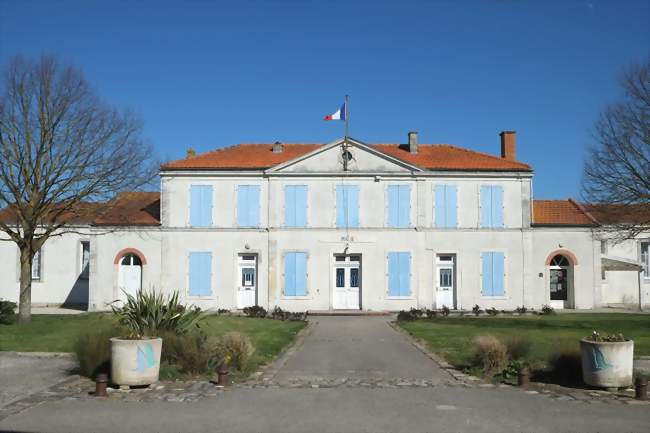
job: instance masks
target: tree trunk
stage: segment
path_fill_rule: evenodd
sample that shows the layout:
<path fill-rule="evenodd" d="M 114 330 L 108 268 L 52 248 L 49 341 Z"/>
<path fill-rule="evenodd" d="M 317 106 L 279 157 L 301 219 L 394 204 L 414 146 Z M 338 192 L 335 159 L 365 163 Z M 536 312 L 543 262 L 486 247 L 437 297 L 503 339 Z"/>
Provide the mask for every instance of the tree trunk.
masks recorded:
<path fill-rule="evenodd" d="M 19 308 L 19 312 L 18 317 L 19 323 L 31 323 L 31 301 L 32 271 L 32 260 L 33 258 L 28 245 L 24 247 L 21 247 L 20 256 L 20 285 Z"/>

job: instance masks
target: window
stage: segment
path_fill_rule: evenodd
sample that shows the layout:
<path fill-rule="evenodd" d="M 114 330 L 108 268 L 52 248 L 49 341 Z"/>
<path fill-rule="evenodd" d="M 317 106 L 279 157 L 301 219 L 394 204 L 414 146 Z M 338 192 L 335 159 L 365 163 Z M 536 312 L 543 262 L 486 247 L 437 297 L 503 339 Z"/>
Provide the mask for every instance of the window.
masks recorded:
<path fill-rule="evenodd" d="M 190 185 L 190 226 L 195 227 L 208 227 L 212 226 L 212 214 L 213 206 L 212 202 L 213 196 L 213 190 L 211 185 Z"/>
<path fill-rule="evenodd" d="M 212 254 L 209 252 L 191 252 L 189 255 L 189 296 L 210 296 L 212 293 L 211 285 L 212 275 Z"/>
<path fill-rule="evenodd" d="M 646 241 L 645 242 L 641 242 L 640 249 L 641 260 L 643 267 L 643 274 L 644 278 L 650 278 L 650 252 L 649 254 L 650 246 L 650 242 Z"/>
<path fill-rule="evenodd" d="M 410 296 L 411 294 L 410 286 L 411 272 L 411 254 L 408 252 L 390 252 L 388 255 L 388 292 L 389 296 Z"/>
<path fill-rule="evenodd" d="M 85 279 L 89 279 L 89 270 L 90 248 L 90 241 L 81 241 L 80 267 L 81 271 L 80 274 L 80 278 Z"/>
<path fill-rule="evenodd" d="M 411 189 L 409 185 L 389 185 L 388 190 L 388 224 L 390 227 L 401 228 L 410 227 L 410 191 Z"/>
<path fill-rule="evenodd" d="M 606 255 L 608 252 L 608 247 L 607 240 L 601 240 L 600 243 L 600 248 L 601 254 Z"/>
<path fill-rule="evenodd" d="M 285 227 L 306 227 L 307 223 L 307 186 L 301 185 L 288 185 L 284 187 L 284 201 L 285 211 L 284 223 Z"/>
<path fill-rule="evenodd" d="M 481 186 L 480 193 L 480 227 L 485 228 L 495 228 L 504 226 L 503 207 L 503 188 L 500 186 Z"/>
<path fill-rule="evenodd" d="M 337 210 L 336 225 L 338 227 L 359 227 L 359 187 L 355 185 L 336 185 L 336 206 Z"/>
<path fill-rule="evenodd" d="M 39 250 L 35 252 L 32 262 L 32 280 L 41 280 L 42 272 L 42 254 L 40 248 Z"/>
<path fill-rule="evenodd" d="M 435 190 L 435 225 L 438 227 L 446 228 L 457 227 L 457 187 L 454 185 L 436 185 Z"/>
<path fill-rule="evenodd" d="M 306 296 L 307 292 L 307 253 L 303 252 L 290 252 L 285 254 L 284 273 L 284 292 L 285 296 Z"/>
<path fill-rule="evenodd" d="M 351 268 L 350 271 L 350 286 L 356 288 L 360 287 L 359 286 L 359 269 L 357 268 Z"/>
<path fill-rule="evenodd" d="M 237 202 L 237 222 L 240 227 L 260 227 L 260 187 L 257 185 L 239 185 L 237 189 L 238 193 Z"/>
<path fill-rule="evenodd" d="M 504 281 L 505 273 L 504 258 L 504 253 L 500 252 L 484 252 L 482 255 L 482 296 L 504 296 L 505 292 Z"/>
<path fill-rule="evenodd" d="M 341 288 L 345 286 L 345 270 L 342 268 L 337 268 L 336 271 L 336 286 L 337 288 Z"/>

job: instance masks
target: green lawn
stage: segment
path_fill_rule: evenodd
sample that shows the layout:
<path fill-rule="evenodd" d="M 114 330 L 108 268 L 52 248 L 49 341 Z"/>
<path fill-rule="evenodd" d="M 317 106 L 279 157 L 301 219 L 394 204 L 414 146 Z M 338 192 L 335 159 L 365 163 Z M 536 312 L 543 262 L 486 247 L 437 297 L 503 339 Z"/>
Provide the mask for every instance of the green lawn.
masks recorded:
<path fill-rule="evenodd" d="M 530 339 L 532 343 L 531 361 L 538 365 L 544 364 L 554 350 L 572 348 L 577 350 L 579 346 L 579 339 L 588 335 L 594 330 L 604 333 L 621 333 L 635 341 L 635 356 L 650 355 L 650 315 L 602 313 L 565 313 L 547 316 L 538 316 L 454 317 L 426 319 L 409 322 L 399 322 L 400 326 L 412 335 L 425 341 L 432 351 L 442 356 L 449 362 L 457 367 L 469 366 L 472 355 L 472 339 L 479 335 L 491 334 L 503 340 L 516 336 Z"/>
<path fill-rule="evenodd" d="M 80 333 L 94 329 L 98 330 L 112 326 L 114 320 L 110 314 L 93 313 L 78 315 L 32 315 L 32 323 L 25 325 L 0 325 L 0 350 L 12 351 L 72 352 L 75 339 Z M 248 336 L 256 347 L 256 351 L 252 363 L 255 366 L 269 362 L 284 347 L 294 339 L 298 331 L 305 326 L 304 322 L 296 322 L 229 316 L 207 316 L 201 324 L 201 328 L 209 335 L 218 336 L 230 331 L 238 331 Z"/>

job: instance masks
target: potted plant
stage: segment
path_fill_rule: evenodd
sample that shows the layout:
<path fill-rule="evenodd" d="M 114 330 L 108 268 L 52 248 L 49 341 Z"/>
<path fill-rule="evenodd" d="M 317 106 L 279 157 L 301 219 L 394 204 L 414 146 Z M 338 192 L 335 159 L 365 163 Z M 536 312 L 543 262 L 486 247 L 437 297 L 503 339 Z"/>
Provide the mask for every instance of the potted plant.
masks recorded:
<path fill-rule="evenodd" d="M 140 291 L 134 296 L 126 293 L 127 301 L 121 306 L 111 305 L 113 313 L 127 332 L 124 336 L 111 338 L 111 382 L 121 386 L 131 386 L 148 385 L 157 381 L 159 377 L 160 361 L 163 341 L 159 333 L 167 331 L 181 334 L 198 325 L 198 321 L 202 318 L 200 309 L 196 307 L 188 308 L 178 302 L 178 291 L 169 296 L 153 291 Z"/>
<path fill-rule="evenodd" d="M 583 379 L 586 384 L 597 387 L 612 388 L 626 387 L 632 385 L 634 344 L 632 340 L 627 339 L 621 334 L 602 335 L 595 331 L 591 335 L 580 340 L 581 352 L 581 360 Z"/>

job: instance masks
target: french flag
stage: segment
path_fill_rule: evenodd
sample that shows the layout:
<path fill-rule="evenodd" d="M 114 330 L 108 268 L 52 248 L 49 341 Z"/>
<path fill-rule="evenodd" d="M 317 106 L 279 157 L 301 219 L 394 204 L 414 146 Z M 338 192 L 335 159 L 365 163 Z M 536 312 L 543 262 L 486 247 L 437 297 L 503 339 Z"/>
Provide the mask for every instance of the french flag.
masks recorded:
<path fill-rule="evenodd" d="M 328 121 L 333 120 L 346 120 L 347 114 L 347 108 L 346 103 L 344 103 L 339 110 L 337 110 L 334 114 L 328 115 L 324 117 L 324 120 Z"/>

